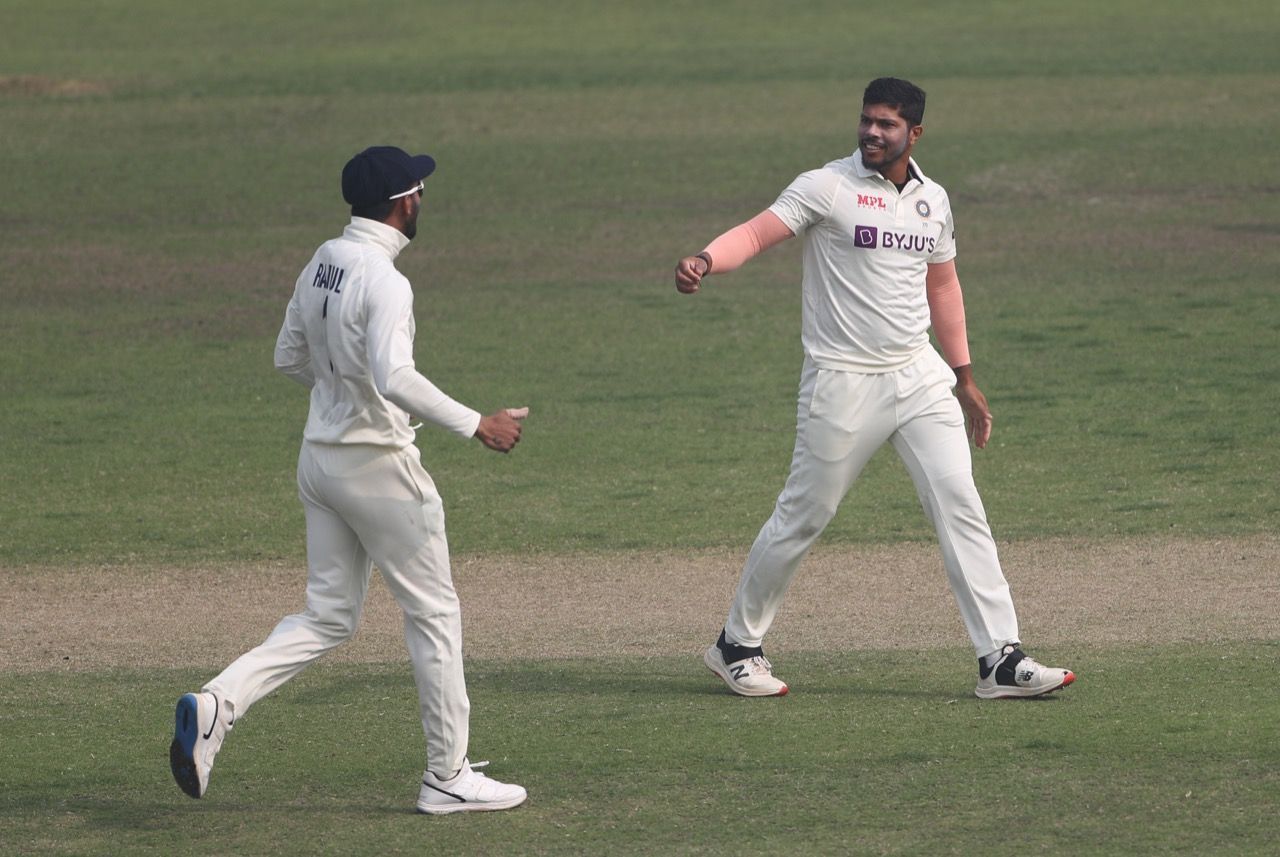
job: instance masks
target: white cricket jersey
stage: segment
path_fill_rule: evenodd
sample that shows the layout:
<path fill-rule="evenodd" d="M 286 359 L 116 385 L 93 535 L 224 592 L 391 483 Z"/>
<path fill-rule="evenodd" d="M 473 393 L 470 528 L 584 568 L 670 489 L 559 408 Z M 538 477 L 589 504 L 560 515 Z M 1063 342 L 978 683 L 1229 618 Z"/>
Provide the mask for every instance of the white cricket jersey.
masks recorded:
<path fill-rule="evenodd" d="M 805 351 L 820 368 L 867 373 L 891 372 L 910 364 L 929 343 L 930 316 L 925 287 L 927 265 L 945 262 L 955 257 L 952 214 L 945 189 L 923 175 L 913 160 L 909 163 L 909 181 L 900 194 L 893 182 L 863 165 L 860 151 L 798 176 L 769 209 L 797 235 L 803 234 L 803 283 L 802 340 Z"/>
<path fill-rule="evenodd" d="M 415 439 L 409 416 L 426 419 L 464 437 L 473 437 L 481 418 L 477 412 L 451 399 L 415 370 L 413 358 L 414 319 L 412 311 L 413 294 L 408 280 L 394 268 L 393 260 L 410 241 L 398 230 L 378 221 L 354 217 L 341 236 L 323 243 L 297 280 L 276 345 L 275 364 L 280 371 L 311 389 L 310 409 L 304 433 L 306 441 L 328 444 L 365 444 L 398 448 L 408 447 Z"/>

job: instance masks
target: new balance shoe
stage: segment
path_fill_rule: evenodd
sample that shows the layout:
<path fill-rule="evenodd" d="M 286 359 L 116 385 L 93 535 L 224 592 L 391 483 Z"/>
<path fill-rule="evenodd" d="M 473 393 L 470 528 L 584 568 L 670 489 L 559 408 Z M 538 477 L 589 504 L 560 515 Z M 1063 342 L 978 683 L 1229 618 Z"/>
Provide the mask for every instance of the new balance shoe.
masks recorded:
<path fill-rule="evenodd" d="M 976 696 L 983 699 L 1036 697 L 1061 689 L 1075 681 L 1075 675 L 1071 670 L 1044 666 L 1025 654 L 1016 643 L 1004 646 L 994 666 L 988 668 L 980 660 L 979 679 L 975 692 Z"/>
<path fill-rule="evenodd" d="M 227 732 L 231 730 L 234 722 L 234 715 L 230 705 L 213 693 L 187 693 L 178 700 L 175 717 L 175 733 L 170 749 L 171 770 L 179 787 L 192 798 L 201 798 L 206 792 L 213 763 Z"/>
<path fill-rule="evenodd" d="M 520 804 L 527 798 L 527 791 L 521 786 L 503 783 L 489 778 L 475 769 L 487 763 L 472 764 L 465 760 L 461 770 L 450 779 L 441 779 L 429 770 L 425 772 L 416 806 L 418 812 L 430 814 L 444 814 L 467 811 L 489 811 L 510 809 Z"/>
<path fill-rule="evenodd" d="M 719 645 L 715 644 L 706 650 L 703 661 L 709 669 L 723 680 L 733 692 L 748 697 L 782 696 L 788 694 L 788 686 L 772 675 L 772 666 L 762 653 L 726 663 L 724 654 Z"/>

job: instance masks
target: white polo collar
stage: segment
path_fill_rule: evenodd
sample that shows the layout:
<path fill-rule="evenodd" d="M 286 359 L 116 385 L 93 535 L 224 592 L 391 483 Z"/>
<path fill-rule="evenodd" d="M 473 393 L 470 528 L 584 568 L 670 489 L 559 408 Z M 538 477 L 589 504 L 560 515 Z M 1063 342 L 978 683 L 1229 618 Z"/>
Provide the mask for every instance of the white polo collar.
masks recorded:
<path fill-rule="evenodd" d="M 882 181 L 889 182 L 876 170 L 866 167 L 863 163 L 860 149 L 855 149 L 852 157 L 854 169 L 860 178 L 866 178 L 879 177 Z M 921 185 L 925 184 L 928 180 L 918 166 L 914 159 L 909 157 L 908 162 L 908 173 L 909 179 L 915 178 Z"/>
<path fill-rule="evenodd" d="M 350 223 L 345 227 L 343 235 L 347 239 L 374 245 L 384 252 L 392 261 L 410 243 L 410 239 L 397 229 L 379 221 L 353 216 Z"/>

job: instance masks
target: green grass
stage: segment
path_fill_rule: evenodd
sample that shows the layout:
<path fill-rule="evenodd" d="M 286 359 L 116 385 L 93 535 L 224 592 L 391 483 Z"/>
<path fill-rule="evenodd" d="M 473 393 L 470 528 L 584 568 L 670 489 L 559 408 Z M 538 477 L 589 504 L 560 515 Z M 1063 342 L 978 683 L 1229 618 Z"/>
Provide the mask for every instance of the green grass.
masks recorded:
<path fill-rule="evenodd" d="M 767 516 L 789 461 L 799 363 L 798 247 L 782 247 L 688 300 L 670 287 L 673 260 L 765 206 L 795 174 L 851 150 L 859 87 L 877 71 L 915 76 L 931 94 L 920 163 L 952 191 L 975 363 L 998 420 L 992 448 L 978 456 L 978 480 L 999 537 L 1244 534 L 1275 531 L 1280 517 L 1272 476 L 1280 467 L 1280 445 L 1270 442 L 1280 296 L 1270 273 L 1280 261 L 1280 169 L 1273 153 L 1280 17 L 1268 4 L 1232 3 L 1207 24 L 1200 4 L 1166 3 L 968 6 L 940 2 L 900 16 L 861 16 L 836 3 L 789 10 L 673 4 L 648 8 L 586 4 L 379 4 L 380 17 L 336 4 L 217 5 L 217 12 L 152 2 L 15 6 L 0 41 L 8 72 L 101 83 L 104 92 L 79 96 L 0 94 L 0 164 L 7 175 L 0 375 L 6 406 L 0 437 L 0 563 L 183 563 L 300 557 L 303 548 L 291 474 L 306 398 L 270 368 L 272 341 L 296 270 L 344 221 L 335 179 L 346 156 L 372 141 L 392 140 L 437 154 L 421 237 L 400 259 L 417 288 L 419 366 L 447 391 L 480 408 L 531 404 L 527 442 L 508 460 L 430 430 L 419 439 L 446 500 L 454 548 L 466 553 L 743 546 Z M 885 451 L 873 463 L 825 537 L 840 542 L 931 538 L 899 462 Z M 903 60 L 902 43 L 939 44 Z"/>
<path fill-rule="evenodd" d="M 411 812 L 423 752 L 408 666 L 316 666 L 241 718 L 220 754 L 206 799 L 193 803 L 174 787 L 165 765 L 174 690 L 204 679 L 202 672 L 124 672 L 10 677 L 0 693 L 0 718 L 10 751 L 0 775 L 0 832 L 9 853 L 413 853 L 427 847 L 464 853 L 581 854 L 711 853 L 1020 854 L 1040 852 L 1122 854 L 1264 854 L 1272 847 L 1272 811 L 1280 793 L 1280 705 L 1266 680 L 1280 665 L 1277 644 L 1073 649 L 1069 655 L 1083 676 L 1074 687 L 1041 701 L 982 702 L 973 698 L 968 652 L 787 653 L 776 659 L 795 692 L 783 699 L 745 700 L 731 695 L 693 659 L 471 662 L 474 758 L 492 759 L 490 773 L 526 784 L 530 803 L 513 813 L 427 820 Z"/>
<path fill-rule="evenodd" d="M 297 269 L 345 223 L 336 180 L 345 158 L 370 143 L 393 142 L 438 156 L 419 238 L 398 262 L 417 289 L 418 366 L 444 389 L 482 410 L 528 403 L 534 410 L 518 454 L 503 458 L 429 430 L 419 440 L 445 500 L 455 554 L 746 547 L 771 508 L 789 462 L 800 360 L 798 246 L 783 246 L 689 300 L 673 292 L 673 262 L 767 205 L 796 174 L 851 151 L 861 86 L 879 73 L 911 77 L 931 94 L 918 161 L 951 191 L 977 375 L 997 415 L 992 448 L 977 455 L 977 477 L 997 537 L 1236 536 L 1280 530 L 1280 444 L 1274 442 L 1280 203 L 1275 108 L 1280 92 L 1280 15 L 1271 2 L 926 2 L 886 11 L 835 0 L 811 3 L 309 2 L 176 4 L 159 0 L 0 0 L 0 295 L 0 566 L 173 566 L 302 559 L 302 519 L 292 473 L 307 401 L 270 367 L 273 339 Z M 251 713 L 226 746 L 207 802 L 182 799 L 163 766 L 173 698 L 205 672 L 7 673 L 0 685 L 0 839 L 7 853 L 471 853 L 836 852 L 873 853 L 1268 853 L 1277 790 L 1276 642 L 1061 651 L 1084 677 L 1060 698 L 1020 706 L 972 701 L 969 652 L 789 654 L 778 662 L 797 693 L 760 704 L 728 697 L 691 662 L 636 660 L 472 662 L 475 752 L 532 791 L 529 807 L 493 817 L 427 820 L 408 813 L 422 754 L 407 666 L 317 667 Z M 871 465 L 823 538 L 844 543 L 931 539 L 900 463 L 884 452 Z M 12 82 L 17 76 L 74 84 L 70 95 Z"/>

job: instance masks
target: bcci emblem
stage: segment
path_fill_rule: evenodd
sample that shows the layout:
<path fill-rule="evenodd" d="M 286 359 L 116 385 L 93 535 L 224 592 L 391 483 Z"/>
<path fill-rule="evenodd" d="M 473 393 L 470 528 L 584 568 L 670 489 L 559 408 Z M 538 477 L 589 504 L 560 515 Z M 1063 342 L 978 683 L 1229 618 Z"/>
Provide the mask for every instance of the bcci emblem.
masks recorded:
<path fill-rule="evenodd" d="M 925 200 L 918 200 L 915 206 L 917 213 L 923 218 L 928 218 L 931 213 L 931 208 Z"/>

